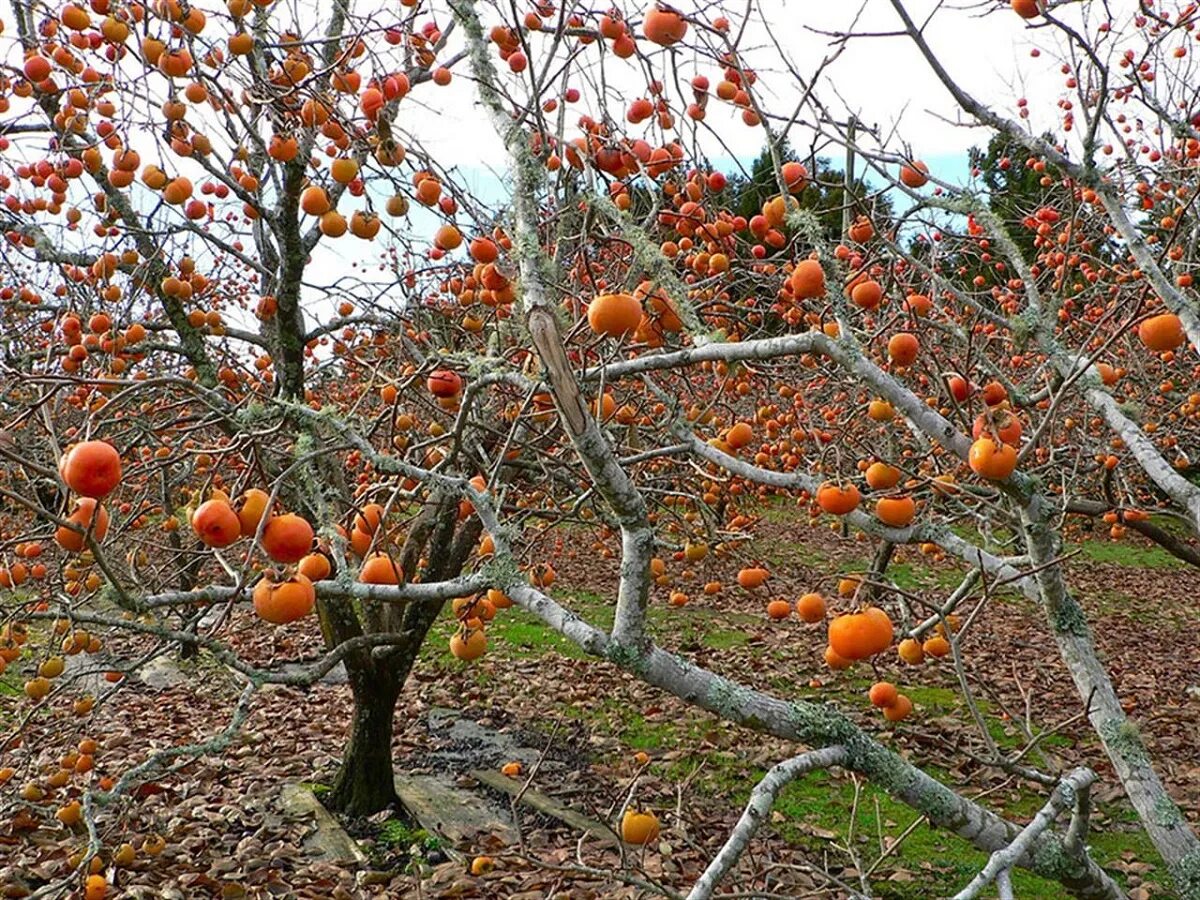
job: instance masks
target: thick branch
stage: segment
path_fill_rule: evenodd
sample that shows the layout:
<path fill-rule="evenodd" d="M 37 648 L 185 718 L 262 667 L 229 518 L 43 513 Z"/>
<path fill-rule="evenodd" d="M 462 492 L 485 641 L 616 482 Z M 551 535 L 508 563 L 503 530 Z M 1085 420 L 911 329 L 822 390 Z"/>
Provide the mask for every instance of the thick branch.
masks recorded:
<path fill-rule="evenodd" d="M 778 794 L 792 781 L 814 770 L 842 764 L 847 758 L 846 748 L 839 746 L 832 746 L 803 754 L 774 766 L 753 789 L 746 807 L 726 842 L 687 895 L 687 900 L 708 900 L 713 894 L 722 878 L 734 867 L 757 831 L 768 819 Z"/>
<path fill-rule="evenodd" d="M 961 891 L 955 895 L 954 900 L 972 900 L 1003 872 L 1011 869 L 1016 861 L 1027 854 L 1039 836 L 1052 826 L 1056 818 L 1067 808 L 1076 805 L 1080 796 L 1086 801 L 1087 792 L 1096 779 L 1095 773 L 1086 768 L 1077 768 L 1062 779 L 1047 802 L 1034 818 L 1006 848 L 993 852 L 983 870 Z M 1076 849 L 1081 845 L 1075 843 Z"/>

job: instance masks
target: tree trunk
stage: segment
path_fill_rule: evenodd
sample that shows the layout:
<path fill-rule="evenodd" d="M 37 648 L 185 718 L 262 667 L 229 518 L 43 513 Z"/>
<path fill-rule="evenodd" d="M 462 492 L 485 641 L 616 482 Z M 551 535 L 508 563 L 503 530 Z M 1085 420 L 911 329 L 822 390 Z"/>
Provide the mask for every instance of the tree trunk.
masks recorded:
<path fill-rule="evenodd" d="M 1174 878 L 1180 898 L 1200 900 L 1200 840 L 1178 806 L 1168 794 L 1151 763 L 1149 753 L 1135 724 L 1126 717 L 1107 670 L 1098 658 L 1084 612 L 1067 587 L 1053 533 L 1048 523 L 1053 513 L 1037 499 L 1022 510 L 1022 529 L 1042 602 L 1064 662 L 1086 707 L 1087 717 L 1097 733 L 1130 802 L 1139 815 L 1146 832 Z"/>
<path fill-rule="evenodd" d="M 395 705 L 430 630 L 442 609 L 443 603 L 418 602 L 364 610 L 362 620 L 346 600 L 320 605 L 327 644 L 333 646 L 347 638 L 366 621 L 369 633 L 396 633 L 405 639 L 394 645 L 349 654 L 345 659 L 354 705 L 350 738 L 333 788 L 324 801 L 327 807 L 348 816 L 367 816 L 397 802 L 391 746 Z M 430 582 L 458 576 L 476 543 L 482 526 L 475 517 L 456 531 L 458 498 L 447 494 L 431 499 L 418 522 L 412 526 L 401 557 L 406 582 L 413 577 L 423 548 L 432 561 L 421 574 Z"/>
<path fill-rule="evenodd" d="M 396 802 L 392 753 L 392 742 L 395 707 L 403 682 L 394 671 L 371 671 L 377 667 L 370 667 L 366 670 L 351 672 L 351 686 L 354 703 L 354 711 L 349 740 L 332 790 L 325 798 L 326 806 L 347 816 L 356 817 L 370 815 Z"/>

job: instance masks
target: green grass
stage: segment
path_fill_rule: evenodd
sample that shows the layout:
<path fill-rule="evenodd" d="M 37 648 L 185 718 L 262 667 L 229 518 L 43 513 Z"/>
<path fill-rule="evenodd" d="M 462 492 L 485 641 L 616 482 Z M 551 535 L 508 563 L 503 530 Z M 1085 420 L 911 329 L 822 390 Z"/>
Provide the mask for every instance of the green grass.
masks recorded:
<path fill-rule="evenodd" d="M 701 637 L 701 642 L 710 649 L 719 650 L 730 649 L 745 645 L 749 640 L 749 635 L 740 631 L 718 629 L 705 632 Z"/>
<path fill-rule="evenodd" d="M 831 842 L 846 845 L 855 790 L 852 780 L 821 771 L 791 784 L 780 796 L 775 808 L 784 818 L 775 826 L 783 839 L 816 853 L 828 852 L 831 858 L 849 862 L 849 857 L 834 850 L 823 833 L 834 832 L 838 836 Z M 907 836 L 897 852 L 884 865 L 884 869 L 901 868 L 914 873 L 914 882 L 899 882 L 879 879 L 873 883 L 876 896 L 890 900 L 913 900 L 929 896 L 930 875 L 922 870 L 928 863 L 941 873 L 939 893 L 948 894 L 965 885 L 986 863 L 988 856 L 945 831 L 920 824 Z M 870 866 L 881 853 L 878 834 L 882 827 L 885 843 L 896 839 L 917 818 L 913 810 L 863 782 L 855 823 L 857 851 L 864 865 Z M 1132 851 L 1138 859 L 1158 866 L 1145 877 L 1159 882 L 1167 875 L 1147 837 L 1140 831 L 1093 832 L 1089 841 L 1095 859 L 1102 865 L 1119 860 L 1123 853 Z M 1013 875 L 1014 893 L 1022 897 L 1062 897 L 1061 886 L 1020 870 Z M 1030 814 L 1042 804 L 1042 799 L 1030 794 L 1028 805 Z M 763 773 L 746 774 L 746 783 L 751 783 Z"/>
<path fill-rule="evenodd" d="M 814 568 L 822 568 L 830 566 L 830 558 L 819 550 L 815 550 L 801 543 L 779 542 L 771 546 L 764 545 L 754 548 L 763 562 L 770 566 L 777 567 L 798 564 Z"/>
<path fill-rule="evenodd" d="M 586 656 L 574 642 L 552 630 L 533 614 L 516 606 L 500 611 L 487 626 L 488 647 L 515 658 L 537 658 L 548 652 L 554 652 L 566 657 L 580 659 Z M 457 627 L 451 608 L 447 605 L 422 649 L 422 657 L 426 662 L 450 666 L 470 666 L 456 660 L 449 651 L 447 642 Z M 586 591 L 564 592 L 559 593 L 563 603 L 598 627 L 606 629 L 611 626 L 613 611 L 612 604 L 605 605 L 600 595 Z"/>
<path fill-rule="evenodd" d="M 1071 545 L 1067 551 L 1081 550 L 1075 560 L 1086 560 L 1135 568 L 1183 568 L 1186 564 L 1158 546 L 1127 540 L 1118 541 L 1090 540 L 1080 544 Z"/>
<path fill-rule="evenodd" d="M 818 857 L 849 864 L 849 856 L 832 845 L 845 846 L 855 792 L 854 782 L 845 775 L 819 772 L 798 780 L 782 792 L 773 810 L 783 818 L 772 825 L 783 840 Z M 872 884 L 876 896 L 888 900 L 917 900 L 931 896 L 929 864 L 938 872 L 939 894 L 963 887 L 985 865 L 988 856 L 945 830 L 918 825 L 881 867 L 885 874 L 901 868 L 914 874 L 913 882 L 892 881 L 877 875 Z M 855 846 L 863 865 L 870 866 L 880 854 L 879 833 L 889 846 L 918 818 L 912 809 L 862 780 L 855 824 Z M 1123 804 L 1106 811 L 1112 821 L 1107 831 L 1093 831 L 1089 839 L 1094 858 L 1102 865 L 1114 863 L 1129 854 L 1157 868 L 1144 877 L 1163 884 L 1168 876 L 1147 836 L 1136 826 L 1137 816 Z M 744 806 L 752 786 L 766 773 L 761 769 L 747 770 L 737 754 L 716 751 L 705 755 L 705 770 L 692 784 L 695 791 L 736 807 Z M 1032 791 L 1021 791 L 1005 797 L 1001 814 L 1021 822 L 1029 818 L 1044 804 L 1046 798 Z M 1041 897 L 1062 896 L 1061 886 L 1028 873 L 1016 872 L 1013 879 L 1016 896 Z M 936 688 L 904 688 L 926 706 L 937 707 L 955 704 L 955 692 Z M 681 781 L 692 775 L 697 763 L 688 758 L 667 764 L 663 773 L 670 781 Z M 950 784 L 950 774 L 932 765 L 922 768 L 933 777 Z M 662 746 L 677 746 L 684 737 L 678 734 Z M 638 732 L 639 739 L 652 732 Z"/>
<path fill-rule="evenodd" d="M 704 767 L 691 788 L 705 802 L 740 807 L 763 771 L 748 770 L 740 736 L 699 712 L 676 719 L 652 718 L 617 698 L 563 710 L 598 732 L 618 737 L 623 748 L 655 752 L 699 747 L 703 737 L 719 743 L 704 750 Z M 932 877 L 949 893 L 965 885 L 983 866 L 988 856 L 946 831 L 919 824 L 881 867 L 885 875 L 872 880 L 876 896 L 890 900 L 914 900 L 928 896 Z M 818 772 L 788 787 L 775 807 L 782 819 L 772 825 L 781 838 L 813 855 L 849 864 L 849 858 L 833 846 L 845 842 L 855 789 L 848 776 Z M 761 616 L 686 606 L 678 609 L 656 604 L 649 609 L 649 625 L 664 645 L 728 650 L 745 645 L 762 623 Z M 1128 805 L 1117 801 L 1106 808 L 1104 826 L 1095 825 L 1088 841 L 1101 866 L 1131 857 L 1156 867 L 1143 877 L 1165 885 L 1168 873 Z M 864 782 L 857 810 L 855 846 L 863 863 L 870 866 L 880 854 L 879 833 L 892 842 L 917 819 L 914 811 Z M 487 630 L 496 653 L 514 657 L 533 657 L 549 651 L 575 659 L 583 654 L 528 613 L 515 608 L 502 612 Z M 1161 549 L 1140 543 L 1091 540 L 1081 543 L 1075 564 L 1102 563 L 1137 569 L 1174 568 L 1182 564 Z M 768 565 L 806 564 L 828 574 L 864 572 L 870 567 L 869 559 L 837 559 L 801 543 L 777 542 L 759 549 Z M 862 703 L 873 678 L 848 676 L 819 689 L 809 689 L 780 674 L 768 682 L 783 695 L 848 706 Z M 918 557 L 891 564 L 887 575 L 900 589 L 913 591 L 946 590 L 958 585 L 962 573 L 952 566 L 931 566 Z M 948 687 L 903 683 L 899 685 L 928 720 L 950 716 L 966 722 L 968 713 L 958 691 Z M 610 627 L 615 603 L 613 597 L 560 585 L 557 592 L 567 606 L 601 628 Z M 1045 802 L 1041 793 L 1017 788 L 990 796 L 984 803 L 1017 822 L 1029 819 Z M 1024 746 L 1027 740 L 1016 724 L 999 718 L 999 710 L 981 696 L 976 698 L 993 741 L 1008 753 Z M 696 773 L 696 756 L 684 754 L 677 759 L 653 761 L 652 770 L 666 781 L 679 783 Z M 1019 871 L 1013 878 L 1017 896 L 1061 896 L 1059 885 Z M 1115 592 L 1096 596 L 1099 613 L 1137 613 L 1135 599 Z M 1026 759 L 1031 765 L 1046 765 L 1041 750 L 1073 746 L 1072 738 L 1051 734 Z M 762 510 L 768 520 L 779 522 L 796 518 L 795 508 L 773 503 Z M 928 774 L 956 788 L 954 774 L 924 761 L 917 761 Z M 886 880 L 886 874 L 900 868 L 913 873 L 912 882 Z M 981 540 L 974 528 L 954 528 L 967 539 Z M 436 641 L 438 655 L 454 666 L 443 641 Z M 453 629 L 449 616 L 437 626 L 447 638 Z"/>
<path fill-rule="evenodd" d="M 1150 517 L 1150 522 L 1163 530 L 1176 536 L 1185 539 L 1194 537 L 1194 533 L 1187 521 L 1175 516 L 1155 514 Z"/>
<path fill-rule="evenodd" d="M 713 650 L 724 650 L 744 646 L 752 636 L 738 625 L 762 625 L 762 619 L 754 615 L 690 607 L 675 608 L 658 605 L 648 609 L 648 620 L 651 632 L 670 646 L 698 644 Z M 573 642 L 550 629 L 536 615 L 514 607 L 500 612 L 487 627 L 489 646 L 513 658 L 536 658 L 549 651 L 573 659 L 585 658 L 584 652 Z M 568 589 L 559 592 L 560 602 L 600 629 L 608 631 L 613 621 L 615 602 L 590 591 Z M 447 609 L 433 630 L 434 640 L 427 641 L 422 651 L 427 661 L 447 665 L 460 665 L 449 652 L 447 643 L 455 628 L 452 613 Z"/>
<path fill-rule="evenodd" d="M 657 751 L 696 741 L 710 728 L 711 723 L 702 718 L 691 718 L 687 720 L 654 721 L 623 700 L 615 698 L 607 698 L 592 706 L 572 705 L 562 711 L 567 717 L 587 722 L 589 726 L 619 737 L 621 744 L 626 748 L 636 750 Z"/>
<path fill-rule="evenodd" d="M 963 572 L 955 568 L 934 568 L 906 562 L 890 564 L 887 570 L 887 576 L 899 589 L 912 591 L 931 588 L 953 589 L 962 582 Z M 869 564 L 864 564 L 864 569 L 869 568 Z"/>
<path fill-rule="evenodd" d="M 18 715 L 19 703 L 15 701 L 6 700 L 10 697 L 24 697 L 23 680 L 17 671 L 15 664 L 10 664 L 5 673 L 0 674 L 0 725 L 11 720 L 15 721 Z"/>
<path fill-rule="evenodd" d="M 15 671 L 0 677 L 0 694 L 17 696 L 22 694 L 23 692 L 20 682 Z"/>
<path fill-rule="evenodd" d="M 905 838 L 899 849 L 881 865 L 883 873 L 872 880 L 875 896 L 889 900 L 917 900 L 929 897 L 933 865 L 941 894 L 965 886 L 987 861 L 987 855 L 942 829 L 919 825 Z M 832 845 L 846 845 L 855 789 L 851 778 L 822 771 L 798 780 L 782 792 L 773 810 L 783 817 L 771 825 L 782 839 L 816 857 L 849 864 L 849 856 Z M 857 811 L 855 845 L 863 865 L 871 865 L 880 855 L 879 832 L 889 846 L 918 818 L 912 809 L 862 781 Z M 745 804 L 752 786 L 766 773 L 761 769 L 747 770 L 739 754 L 715 750 L 705 753 L 703 772 L 692 782 L 694 794 L 736 808 Z M 1150 842 L 1141 831 L 1121 824 L 1127 810 L 1121 806 L 1109 812 L 1116 826 L 1090 836 L 1094 857 L 1102 864 L 1113 863 L 1132 851 L 1136 859 L 1158 866 L 1145 877 L 1162 883 L 1167 877 Z M 629 729 L 621 737 L 632 748 L 652 750 L 686 746 L 690 733 L 705 731 L 705 725 L 649 723 L 634 713 L 624 717 Z M 1006 797 L 1001 814 L 1020 820 L 1028 819 L 1044 804 L 1044 796 L 1024 791 Z M 1016 896 L 1050 897 L 1063 895 L 1057 884 L 1020 871 L 1013 876 Z M 694 774 L 697 763 L 692 756 L 653 766 L 669 781 L 681 782 Z M 920 697 L 921 704 L 941 706 L 955 702 L 954 692 L 941 688 L 914 688 L 909 692 Z M 885 876 L 898 869 L 913 873 L 912 882 L 889 881 Z M 950 774 L 933 766 L 923 766 L 928 775 L 948 783 Z"/>
<path fill-rule="evenodd" d="M 624 719 L 621 735 L 622 742 L 631 749 L 648 751 L 661 749 L 676 741 L 679 731 L 672 723 L 647 721 L 640 713 L 633 711 Z"/>
<path fill-rule="evenodd" d="M 751 634 L 736 625 L 760 626 L 764 623 L 761 617 L 744 613 L 707 609 L 691 606 L 677 607 L 652 606 L 647 613 L 651 630 L 657 638 L 672 646 L 698 644 L 712 650 L 725 650 L 743 646 L 749 641 Z"/>
<path fill-rule="evenodd" d="M 399 848 L 415 848 L 419 851 L 430 852 L 440 849 L 442 845 L 441 839 L 422 828 L 399 819 L 393 818 L 385 821 L 379 827 L 378 838 L 379 842 Z"/>
<path fill-rule="evenodd" d="M 489 641 L 504 642 L 506 652 L 514 656 L 524 658 L 540 656 L 547 651 L 552 651 L 571 658 L 581 658 L 585 655 L 574 643 L 551 630 L 530 614 L 514 609 L 498 617 L 490 623 L 487 632 Z"/>
<path fill-rule="evenodd" d="M 950 525 L 950 530 L 959 537 L 988 549 L 1001 549 L 1007 552 L 1013 552 L 1012 543 L 1015 534 L 1006 527 L 993 527 L 990 531 L 990 541 L 986 540 L 981 531 L 973 525 L 961 522 L 955 522 Z"/>

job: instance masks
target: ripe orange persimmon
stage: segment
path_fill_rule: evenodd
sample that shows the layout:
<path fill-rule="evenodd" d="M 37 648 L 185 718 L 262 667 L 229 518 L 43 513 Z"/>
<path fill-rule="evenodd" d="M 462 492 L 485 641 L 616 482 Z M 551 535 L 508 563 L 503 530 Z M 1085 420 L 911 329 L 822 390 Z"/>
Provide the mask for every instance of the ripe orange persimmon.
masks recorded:
<path fill-rule="evenodd" d="M 553 585 L 557 578 L 556 570 L 549 563 L 539 563 L 530 567 L 528 574 L 530 584 L 537 588 L 548 589 Z"/>
<path fill-rule="evenodd" d="M 332 571 L 332 566 L 328 557 L 323 552 L 314 552 L 306 555 L 298 562 L 297 571 L 314 582 L 320 581 L 328 578 Z"/>
<path fill-rule="evenodd" d="M 783 164 L 781 172 L 785 184 L 789 192 L 795 194 L 803 192 L 808 182 L 808 170 L 803 164 L 795 161 L 790 161 Z"/>
<path fill-rule="evenodd" d="M 193 530 L 203 543 L 210 547 L 221 548 L 228 546 L 235 542 L 241 535 L 241 523 L 238 516 L 228 502 L 222 499 L 212 499 L 200 505 L 193 514 L 192 519 Z"/>
<path fill-rule="evenodd" d="M 822 621 L 826 613 L 826 603 L 824 598 L 820 593 L 811 592 L 803 595 L 797 600 L 795 606 L 798 617 L 803 621 L 810 624 Z"/>
<path fill-rule="evenodd" d="M 360 557 L 364 557 L 372 545 L 373 539 L 373 534 L 364 531 L 356 527 L 351 530 L 349 536 L 350 547 L 355 554 Z"/>
<path fill-rule="evenodd" d="M 1017 452 L 1013 446 L 996 441 L 990 437 L 982 437 L 971 444 L 968 460 L 971 469 L 981 477 L 991 480 L 1004 480 L 1010 476 L 1016 468 Z"/>
<path fill-rule="evenodd" d="M 71 489 L 82 496 L 97 499 L 103 498 L 115 488 L 121 479 L 122 467 L 120 456 L 116 449 L 106 442 L 94 440 L 77 444 L 66 453 L 60 464 L 60 471 L 65 482 Z"/>
<path fill-rule="evenodd" d="M 865 243 L 871 239 L 875 233 L 874 225 L 868 217 L 864 216 L 859 216 L 851 225 L 848 230 L 848 235 L 850 239 L 856 243 Z"/>
<path fill-rule="evenodd" d="M 464 628 L 452 635 L 449 643 L 450 651 L 456 658 L 466 661 L 472 661 L 479 658 L 486 652 L 487 646 L 486 636 L 482 628 Z"/>
<path fill-rule="evenodd" d="M 881 422 L 891 421 L 895 415 L 894 409 L 888 401 L 878 399 L 870 402 L 868 406 L 868 417 L 874 421 Z"/>
<path fill-rule="evenodd" d="M 263 549 L 272 560 L 286 564 L 300 561 L 310 551 L 314 535 L 311 525 L 302 517 L 291 513 L 270 517 L 263 530 L 261 541 Z"/>
<path fill-rule="evenodd" d="M 471 874 L 478 877 L 488 874 L 494 867 L 494 862 L 492 858 L 488 856 L 477 856 L 472 860 L 470 868 Z"/>
<path fill-rule="evenodd" d="M 877 607 L 868 607 L 863 612 L 838 616 L 829 624 L 829 645 L 838 656 L 850 660 L 858 660 L 867 658 L 883 651 L 892 644 L 893 628 L 890 618 L 885 612 Z"/>
<path fill-rule="evenodd" d="M 853 664 L 853 660 L 848 659 L 838 654 L 832 646 L 827 646 L 824 652 L 824 661 L 829 668 L 835 670 L 842 670 L 847 669 Z"/>
<path fill-rule="evenodd" d="M 1177 315 L 1166 313 L 1151 317 L 1141 322 L 1137 329 L 1139 339 L 1149 350 L 1160 353 L 1175 349 L 1184 343 L 1186 336 L 1180 319 Z"/>
<path fill-rule="evenodd" d="M 753 429 L 748 423 L 740 422 L 732 426 L 726 434 L 725 441 L 728 447 L 733 450 L 737 450 L 748 445 L 753 438 Z"/>
<path fill-rule="evenodd" d="M 642 25 L 642 33 L 649 40 L 662 46 L 670 46 L 683 39 L 687 30 L 687 23 L 680 14 L 672 9 L 661 8 L 656 5 L 648 9 L 644 17 Z"/>
<path fill-rule="evenodd" d="M 108 882 L 104 875 L 98 874 L 93 874 L 88 876 L 85 883 L 84 900 L 105 900 L 108 889 Z"/>
<path fill-rule="evenodd" d="M 381 584 L 396 585 L 400 583 L 400 569 L 390 556 L 383 553 L 375 553 L 365 560 L 359 574 L 359 582 L 367 584 Z"/>
<path fill-rule="evenodd" d="M 826 292 L 825 276 L 824 271 L 819 261 L 810 259 L 799 262 L 794 269 L 790 279 L 793 294 L 799 299 L 815 299 L 824 296 Z"/>
<path fill-rule="evenodd" d="M 928 181 L 928 167 L 923 161 L 914 161 L 911 166 L 902 166 L 899 173 L 899 177 L 902 184 L 912 189 L 917 189 L 923 187 Z"/>
<path fill-rule="evenodd" d="M 333 180 L 341 184 L 348 184 L 356 178 L 359 172 L 359 165 L 354 159 L 346 157 L 339 157 L 330 163 L 330 174 Z"/>
<path fill-rule="evenodd" d="M 882 288 L 879 283 L 871 279 L 863 279 L 854 284 L 850 292 L 850 296 L 853 303 L 858 306 L 865 309 L 874 309 L 879 306 L 882 301 L 883 295 Z"/>
<path fill-rule="evenodd" d="M 239 31 L 230 35 L 227 44 L 230 53 L 235 56 L 240 56 L 247 55 L 253 50 L 254 44 L 254 38 L 250 33 L 243 31 Z"/>
<path fill-rule="evenodd" d="M 594 333 L 616 338 L 620 338 L 633 333 L 638 329 L 644 315 L 641 302 L 630 294 L 623 293 L 599 294 L 588 304 L 587 317 L 589 326 Z"/>
<path fill-rule="evenodd" d="M 893 336 L 888 343 L 888 355 L 891 362 L 898 366 L 910 366 L 916 360 L 919 350 L 919 344 L 915 335 L 904 331 Z"/>
<path fill-rule="evenodd" d="M 72 514 L 68 517 L 68 521 L 84 530 L 91 528 L 93 539 L 99 542 L 103 540 L 107 533 L 109 525 L 109 516 L 103 506 L 94 498 L 82 497 L 78 501 Z M 59 526 L 55 533 L 55 539 L 58 545 L 69 552 L 80 552 L 85 546 L 84 534 L 64 526 Z"/>
<path fill-rule="evenodd" d="M 483 264 L 494 263 L 499 257 L 499 248 L 494 241 L 486 237 L 476 237 L 469 243 L 469 253 L 474 261 Z"/>
<path fill-rule="evenodd" d="M 383 506 L 377 503 L 369 503 L 362 508 L 360 512 L 355 515 L 354 522 L 354 529 L 364 533 L 369 536 L 374 534 L 382 521 L 385 510 Z"/>
<path fill-rule="evenodd" d="M 23 70 L 26 77 L 32 83 L 37 84 L 44 81 L 49 78 L 52 70 L 50 62 L 42 56 L 34 55 L 25 60 Z"/>
<path fill-rule="evenodd" d="M 885 718 L 890 722 L 897 722 L 906 718 L 912 711 L 913 705 L 910 699 L 905 695 L 899 694 L 893 703 L 883 708 Z"/>
<path fill-rule="evenodd" d="M 455 397 L 462 389 L 462 379 L 458 374 L 450 370 L 435 370 L 428 378 L 426 383 L 428 391 L 437 397 Z"/>
<path fill-rule="evenodd" d="M 1023 430 L 1019 419 L 1008 410 L 1000 410 L 980 415 L 975 419 L 972 429 L 972 437 L 977 440 L 988 433 L 994 432 L 1003 443 L 1018 446 Z"/>
<path fill-rule="evenodd" d="M 658 818 L 651 812 L 641 812 L 631 808 L 624 813 L 621 823 L 621 838 L 626 843 L 636 845 L 644 845 L 658 838 L 660 831 L 660 824 Z"/>
<path fill-rule="evenodd" d="M 745 589 L 751 590 L 759 587 L 766 581 L 769 576 L 769 572 L 765 568 L 757 567 L 748 567 L 740 570 L 737 575 L 738 584 Z"/>
<path fill-rule="evenodd" d="M 448 224 L 443 224 L 436 230 L 434 238 L 434 245 L 438 248 L 445 251 L 451 251 L 458 248 L 462 243 L 463 238 L 460 231 L 454 225 Z"/>
<path fill-rule="evenodd" d="M 163 197 L 166 202 L 173 205 L 181 205 L 193 195 L 193 186 L 189 179 L 182 177 L 177 177 L 167 183 L 163 189 Z"/>
<path fill-rule="evenodd" d="M 347 221 L 343 215 L 335 210 L 331 209 L 320 216 L 318 226 L 321 232 L 327 237 L 336 238 L 343 236 L 349 228 Z"/>
<path fill-rule="evenodd" d="M 861 577 L 856 575 L 848 575 L 839 579 L 837 583 L 837 592 L 840 597 L 853 597 L 860 588 L 863 582 Z"/>
<path fill-rule="evenodd" d="M 926 316 L 932 308 L 932 302 L 928 296 L 920 294 L 910 294 L 905 299 L 903 304 L 907 311 L 916 316 Z"/>
<path fill-rule="evenodd" d="M 900 642 L 898 646 L 898 654 L 901 660 L 910 665 L 918 665 L 924 661 L 924 652 L 920 642 L 911 638 L 907 638 Z"/>
<path fill-rule="evenodd" d="M 766 609 L 768 617 L 773 620 L 783 620 L 790 616 L 792 608 L 790 603 L 785 600 L 777 599 L 769 602 Z"/>
<path fill-rule="evenodd" d="M 916 509 L 914 499 L 910 496 L 899 496 L 897 497 L 884 497 L 878 500 L 876 506 L 876 515 L 879 520 L 889 526 L 899 528 L 907 526 L 914 517 Z"/>
<path fill-rule="evenodd" d="M 316 599 L 315 590 L 310 579 L 301 573 L 282 581 L 275 581 L 266 575 L 258 581 L 253 591 L 253 603 L 255 611 L 262 619 L 273 624 L 286 624 L 304 617 L 312 611 Z"/>
<path fill-rule="evenodd" d="M 877 462 L 870 465 L 864 474 L 867 483 L 873 490 L 889 490 L 899 483 L 902 476 L 901 470 L 884 462 Z"/>
<path fill-rule="evenodd" d="M 300 196 L 300 207 L 307 214 L 314 217 L 319 217 L 330 211 L 331 203 L 325 189 L 317 185 L 312 185 L 304 189 Z"/>
<path fill-rule="evenodd" d="M 823 511 L 835 515 L 845 515 L 857 508 L 861 498 L 859 491 L 853 484 L 838 485 L 831 482 L 826 482 L 819 487 L 816 496 L 816 502 Z"/>
<path fill-rule="evenodd" d="M 944 657 L 950 654 L 952 650 L 950 643 L 946 638 L 940 635 L 934 635 L 924 641 L 921 648 L 925 655 L 936 657 Z"/>
<path fill-rule="evenodd" d="M 489 589 L 486 596 L 487 600 L 497 609 L 505 609 L 510 608 L 514 605 L 512 600 L 503 592 L 497 589 Z"/>
<path fill-rule="evenodd" d="M 995 407 L 1002 403 L 1008 399 L 1008 391 L 999 381 L 992 381 L 985 385 L 982 391 L 982 397 L 985 403 L 989 407 Z"/>
<path fill-rule="evenodd" d="M 890 706 L 894 704 L 899 696 L 897 689 L 893 683 L 880 681 L 874 684 L 869 690 L 868 696 L 872 705 L 882 709 Z"/>
<path fill-rule="evenodd" d="M 266 492 L 256 488 L 249 488 L 240 497 L 236 511 L 238 516 L 241 536 L 249 537 L 255 534 L 262 519 L 266 512 L 270 497 Z"/>

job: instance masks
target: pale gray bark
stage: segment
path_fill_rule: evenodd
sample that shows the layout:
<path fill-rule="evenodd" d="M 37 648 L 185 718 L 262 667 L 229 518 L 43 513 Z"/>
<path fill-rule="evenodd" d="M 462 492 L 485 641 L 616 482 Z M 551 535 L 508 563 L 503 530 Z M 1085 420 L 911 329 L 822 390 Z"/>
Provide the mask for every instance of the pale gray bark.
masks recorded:
<path fill-rule="evenodd" d="M 840 765 L 846 757 L 846 750 L 838 745 L 803 754 L 773 766 L 752 790 L 746 807 L 726 842 L 687 895 L 687 900 L 708 900 L 713 894 L 720 882 L 737 863 L 757 831 L 768 819 L 779 793 L 794 780 L 815 770 Z"/>
<path fill-rule="evenodd" d="M 1057 565 L 1058 546 L 1049 524 L 1051 511 L 1037 498 L 1022 513 L 1022 527 L 1039 594 L 1062 658 L 1087 708 L 1087 715 L 1149 837 L 1172 870 L 1182 897 L 1200 897 L 1200 841 L 1166 790 L 1152 766 L 1149 754 L 1135 724 L 1127 718 L 1107 671 L 1098 658 L 1084 612 L 1067 587 L 1061 565 Z"/>
<path fill-rule="evenodd" d="M 1095 773 L 1085 768 L 1078 768 L 1066 775 L 1055 788 L 1047 802 L 1034 818 L 1006 848 L 994 852 L 981 872 L 962 890 L 954 896 L 954 900 L 974 900 L 992 881 L 997 881 L 1011 869 L 1015 860 L 1027 853 L 1039 836 L 1052 826 L 1059 815 L 1070 807 L 1086 806 L 1089 789 L 1096 779 Z M 1082 840 L 1076 839 L 1071 842 L 1072 852 L 1082 852 Z M 1078 815 L 1072 819 L 1072 825 L 1084 818 Z M 1001 887 L 1002 897 L 1005 890 Z M 1011 895 L 1011 884 L 1008 889 Z"/>
<path fill-rule="evenodd" d="M 1131 420 L 1122 412 L 1115 399 L 1106 392 L 1096 386 L 1084 392 L 1088 402 L 1102 415 L 1109 426 L 1122 440 L 1147 475 L 1163 492 L 1188 513 L 1193 529 L 1200 535 L 1200 488 L 1183 477 L 1163 457 L 1151 439 Z"/>

